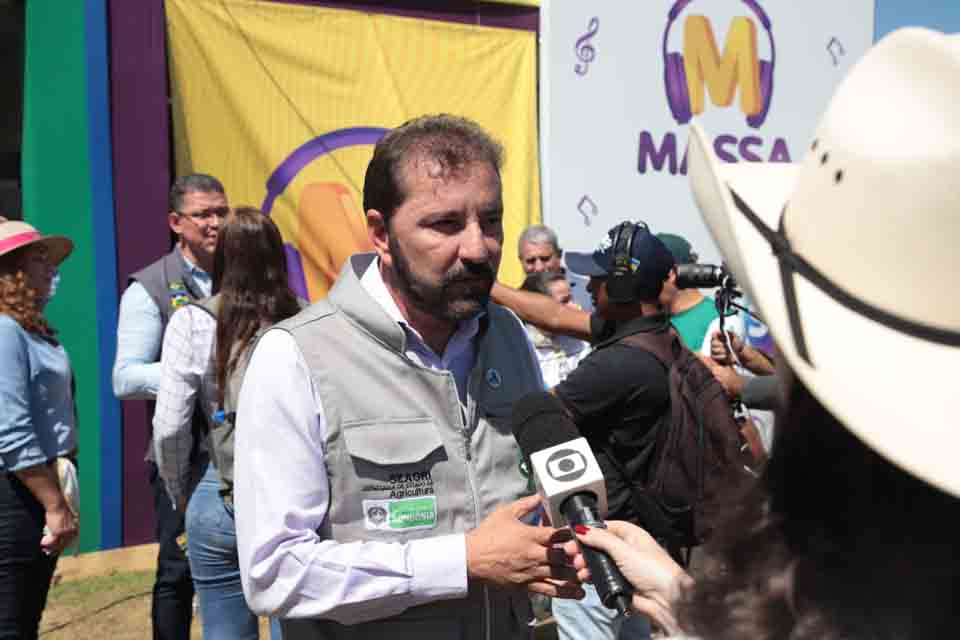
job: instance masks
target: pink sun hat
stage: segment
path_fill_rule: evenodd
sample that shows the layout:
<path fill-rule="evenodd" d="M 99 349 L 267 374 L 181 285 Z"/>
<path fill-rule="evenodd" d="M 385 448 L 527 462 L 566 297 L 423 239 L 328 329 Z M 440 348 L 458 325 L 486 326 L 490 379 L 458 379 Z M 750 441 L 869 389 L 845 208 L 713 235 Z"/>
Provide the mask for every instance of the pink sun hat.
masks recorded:
<path fill-rule="evenodd" d="M 43 235 L 29 224 L 21 221 L 10 221 L 0 216 L 0 257 L 16 250 L 34 244 L 41 243 L 47 246 L 50 259 L 54 265 L 59 265 L 73 251 L 73 242 L 68 237 L 57 235 Z"/>

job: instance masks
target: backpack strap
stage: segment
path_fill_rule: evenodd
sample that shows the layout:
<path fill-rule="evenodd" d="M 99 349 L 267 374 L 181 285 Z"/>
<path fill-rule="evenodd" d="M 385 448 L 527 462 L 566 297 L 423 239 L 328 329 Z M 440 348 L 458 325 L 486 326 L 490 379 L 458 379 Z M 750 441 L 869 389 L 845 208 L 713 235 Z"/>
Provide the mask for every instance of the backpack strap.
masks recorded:
<path fill-rule="evenodd" d="M 679 340 L 679 336 L 674 328 L 670 327 L 669 331 L 663 332 L 641 332 L 629 335 L 621 339 L 621 342 L 630 346 L 642 349 L 657 358 L 667 371 L 680 354 L 680 350 L 684 347 Z"/>
<path fill-rule="evenodd" d="M 218 294 L 205 298 L 189 302 L 187 306 L 192 306 L 201 309 L 211 316 L 217 322 L 220 303 L 220 296 Z"/>
<path fill-rule="evenodd" d="M 633 476 L 629 474 L 616 454 L 610 442 L 603 442 L 603 449 L 611 463 L 628 485 L 631 491 L 631 504 L 642 524 L 654 538 L 664 546 L 673 558 L 684 567 L 689 565 L 691 548 L 678 541 L 671 522 L 667 517 L 656 499 L 642 486 L 638 486 Z M 624 337 L 619 341 L 632 347 L 644 350 L 659 361 L 669 379 L 670 369 L 683 347 L 676 330 L 671 326 L 667 332 L 641 332 Z"/>

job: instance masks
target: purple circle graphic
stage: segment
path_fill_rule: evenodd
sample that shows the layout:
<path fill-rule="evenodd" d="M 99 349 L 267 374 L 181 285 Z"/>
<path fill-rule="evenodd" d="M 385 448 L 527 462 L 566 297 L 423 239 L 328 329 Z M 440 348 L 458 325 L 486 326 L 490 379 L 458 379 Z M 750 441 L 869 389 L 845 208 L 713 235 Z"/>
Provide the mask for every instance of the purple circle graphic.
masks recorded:
<path fill-rule="evenodd" d="M 305 143 L 293 151 L 268 178 L 266 185 L 267 193 L 260 210 L 269 216 L 275 200 L 287 187 L 301 170 L 314 160 L 338 149 L 352 146 L 376 144 L 388 130 L 384 128 L 374 127 L 352 127 L 333 131 L 319 136 Z M 291 243 L 283 243 L 287 263 L 289 283 L 296 294 L 304 299 L 309 299 L 309 294 L 300 254 Z"/>
<path fill-rule="evenodd" d="M 372 127 L 352 127 L 333 131 L 319 136 L 305 143 L 292 152 L 269 177 L 266 185 L 267 194 L 261 208 L 263 212 L 269 215 L 275 200 L 303 168 L 315 159 L 338 149 L 352 146 L 374 144 L 379 141 L 388 130 L 384 128 Z"/>

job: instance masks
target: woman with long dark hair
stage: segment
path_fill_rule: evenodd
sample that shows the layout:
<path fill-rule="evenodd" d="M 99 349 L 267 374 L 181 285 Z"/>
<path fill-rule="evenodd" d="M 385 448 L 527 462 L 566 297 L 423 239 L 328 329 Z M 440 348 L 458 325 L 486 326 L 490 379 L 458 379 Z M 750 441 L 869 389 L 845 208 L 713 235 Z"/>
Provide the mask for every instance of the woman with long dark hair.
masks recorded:
<path fill-rule="evenodd" d="M 78 518 L 61 486 L 58 459 L 75 461 L 77 442 L 71 368 L 67 354 L 42 313 L 52 293 L 52 282 L 57 266 L 71 253 L 74 243 L 64 236 L 44 236 L 30 225 L 0 218 L 0 638 L 35 639 L 59 553 L 73 542 L 78 534 Z"/>
<path fill-rule="evenodd" d="M 154 422 L 154 440 L 159 471 L 177 508 L 186 511 L 187 553 L 198 598 L 205 640 L 258 638 L 258 622 L 247 606 L 242 591 L 237 555 L 233 505 L 233 434 L 236 396 L 249 353 L 260 331 L 300 311 L 300 303 L 288 285 L 282 237 L 274 222 L 254 207 L 239 207 L 230 214 L 220 229 L 214 259 L 213 296 L 195 305 L 188 305 L 173 314 L 165 334 L 161 361 L 162 373 Z M 205 474 L 193 490 L 189 461 L 192 451 L 191 417 L 196 409 L 202 412 L 211 428 L 206 442 L 212 461 Z"/>
<path fill-rule="evenodd" d="M 728 263 L 755 303 L 777 343 L 782 397 L 771 459 L 759 483 L 730 487 L 728 517 L 705 548 L 703 567 L 688 578 L 643 530 L 623 522 L 578 533 L 579 540 L 608 550 L 637 589 L 633 604 L 667 626 L 707 639 L 865 640 L 955 637 L 960 623 L 960 554 L 960 466 L 958 462 L 957 367 L 960 362 L 960 306 L 948 287 L 960 269 L 957 189 L 951 179 L 960 172 L 960 128 L 954 109 L 960 94 L 960 42 L 953 36 L 920 29 L 904 29 L 888 35 L 858 62 L 836 92 L 802 164 L 722 163 L 715 155 L 711 138 L 695 123 L 690 127 L 689 174 L 696 200 Z"/>

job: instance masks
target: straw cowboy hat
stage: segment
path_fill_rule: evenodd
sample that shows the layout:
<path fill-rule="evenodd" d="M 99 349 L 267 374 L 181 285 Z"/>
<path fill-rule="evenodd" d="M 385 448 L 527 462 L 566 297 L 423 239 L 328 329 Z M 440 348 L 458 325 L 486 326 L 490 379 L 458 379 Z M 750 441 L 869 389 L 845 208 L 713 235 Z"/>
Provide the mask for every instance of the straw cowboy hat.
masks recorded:
<path fill-rule="evenodd" d="M 788 364 L 822 404 L 865 443 L 902 468 L 949 493 L 960 497 L 958 370 L 960 366 L 960 301 L 955 280 L 960 276 L 960 116 L 960 38 L 917 28 L 895 31 L 874 46 L 851 70 L 830 102 L 802 163 L 720 163 L 703 128 L 692 124 L 688 161 L 692 190 L 706 222 L 730 266 L 757 305 Z"/>
<path fill-rule="evenodd" d="M 18 249 L 34 244 L 41 243 L 47 246 L 50 259 L 54 265 L 58 265 L 72 252 L 73 242 L 65 236 L 53 235 L 43 235 L 32 226 L 24 222 L 18 221 L 10 221 L 0 216 L 0 256 L 4 255 Z"/>

